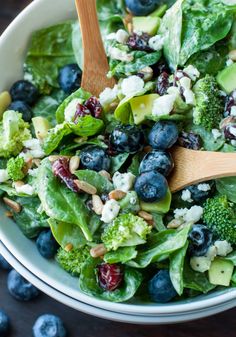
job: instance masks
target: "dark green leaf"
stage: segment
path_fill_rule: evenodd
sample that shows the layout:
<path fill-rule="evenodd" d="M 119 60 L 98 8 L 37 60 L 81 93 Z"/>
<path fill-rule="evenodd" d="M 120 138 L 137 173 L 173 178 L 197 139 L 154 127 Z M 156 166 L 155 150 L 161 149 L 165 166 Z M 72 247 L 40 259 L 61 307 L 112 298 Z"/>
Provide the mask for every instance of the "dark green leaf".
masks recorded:
<path fill-rule="evenodd" d="M 134 259 L 137 255 L 137 251 L 135 246 L 130 246 L 132 247 L 121 247 L 119 248 L 115 251 L 111 251 L 105 254 L 104 256 L 104 260 L 105 262 L 110 264 L 119 263 L 125 263 L 130 260 Z"/>
<path fill-rule="evenodd" d="M 75 174 L 79 180 L 85 181 L 93 186 L 97 189 L 97 192 L 98 194 L 107 193 L 109 192 L 114 188 L 112 183 L 106 178 L 98 173 L 98 172 L 90 170 L 79 170 L 75 172 Z"/>

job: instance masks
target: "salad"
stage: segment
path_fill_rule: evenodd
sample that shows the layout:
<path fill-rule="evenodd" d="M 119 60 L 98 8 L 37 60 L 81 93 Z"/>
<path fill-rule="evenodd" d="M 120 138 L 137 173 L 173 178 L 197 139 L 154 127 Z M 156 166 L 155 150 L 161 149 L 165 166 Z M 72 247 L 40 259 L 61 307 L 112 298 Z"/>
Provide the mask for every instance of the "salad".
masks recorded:
<path fill-rule="evenodd" d="M 7 208 L 6 215 L 14 220 L 26 237 L 35 241 L 40 254 L 47 259 L 54 259 L 65 271 L 78 278 L 78 287 L 84 293 L 107 301 L 122 302 L 133 299 L 163 303 L 200 295 L 221 287 L 236 287 L 236 177 L 225 178 L 192 186 L 173 194 L 168 189 L 168 178 L 175 166 L 170 151 L 174 143 L 192 150 L 232 152 L 236 150 L 236 3 L 229 0 L 187 0 L 167 1 L 151 0 L 146 2 L 139 0 L 96 0 L 99 21 L 110 68 L 107 76 L 116 78 L 117 84 L 112 88 L 107 88 L 97 97 L 81 88 L 82 64 L 82 43 L 78 21 L 68 21 L 34 32 L 31 39 L 24 65 L 24 78 L 13 83 L 10 89 L 0 94 L 1 131 L 0 140 L 0 194 Z"/>

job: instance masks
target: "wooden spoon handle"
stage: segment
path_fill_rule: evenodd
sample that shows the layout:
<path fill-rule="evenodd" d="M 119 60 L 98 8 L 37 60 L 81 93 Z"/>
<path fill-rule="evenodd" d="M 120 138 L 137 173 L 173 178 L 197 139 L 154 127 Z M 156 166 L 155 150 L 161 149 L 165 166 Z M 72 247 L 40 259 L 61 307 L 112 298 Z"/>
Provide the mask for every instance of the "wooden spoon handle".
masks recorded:
<path fill-rule="evenodd" d="M 236 176 L 236 153 L 228 153 L 216 152 L 200 151 L 188 150 L 184 148 L 180 147 L 174 147 L 171 152 L 173 159 L 175 163 L 175 168 L 172 174 L 168 180 L 169 186 L 172 192 L 175 192 L 182 189 L 187 186 L 209 180 L 219 178 L 232 176 Z"/>
<path fill-rule="evenodd" d="M 77 11 L 78 12 L 81 29 L 83 45 L 84 57 L 83 73 L 82 82 L 82 87 L 86 90 L 90 92 L 94 95 L 99 96 L 100 92 L 104 90 L 105 87 L 113 87 L 115 83 L 114 79 L 108 79 L 106 76 L 109 69 L 108 63 L 104 48 L 99 26 L 96 9 L 96 0 L 75 0 Z"/>

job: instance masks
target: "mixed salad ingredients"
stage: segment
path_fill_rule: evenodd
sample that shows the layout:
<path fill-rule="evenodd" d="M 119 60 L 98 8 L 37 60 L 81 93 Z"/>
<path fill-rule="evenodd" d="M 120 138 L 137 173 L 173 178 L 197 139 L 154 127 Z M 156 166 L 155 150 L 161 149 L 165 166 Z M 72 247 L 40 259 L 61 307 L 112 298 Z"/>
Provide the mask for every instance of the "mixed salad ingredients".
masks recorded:
<path fill-rule="evenodd" d="M 35 241 L 39 252 L 46 259 L 55 259 L 63 269 L 78 279 L 79 287 L 82 292 L 100 299 L 119 302 L 135 299 L 163 303 L 209 292 L 218 287 L 236 286 L 236 177 L 225 178 L 192 186 L 172 195 L 168 187 L 168 177 L 174 168 L 170 150 L 174 144 L 190 149 L 204 151 L 236 152 L 236 3 L 232 0 L 180 0 L 174 1 L 144 0 L 96 0 L 100 25 L 110 69 L 107 77 L 116 77 L 117 83 L 113 88 L 107 88 L 97 97 L 81 88 L 82 62 L 81 36 L 78 22 L 69 21 L 35 32 L 31 39 L 24 66 L 24 78 L 14 83 L 11 88 L 0 95 L 1 128 L 0 143 L 0 191 L 7 208 L 6 215 L 13 218 L 26 237 Z"/>

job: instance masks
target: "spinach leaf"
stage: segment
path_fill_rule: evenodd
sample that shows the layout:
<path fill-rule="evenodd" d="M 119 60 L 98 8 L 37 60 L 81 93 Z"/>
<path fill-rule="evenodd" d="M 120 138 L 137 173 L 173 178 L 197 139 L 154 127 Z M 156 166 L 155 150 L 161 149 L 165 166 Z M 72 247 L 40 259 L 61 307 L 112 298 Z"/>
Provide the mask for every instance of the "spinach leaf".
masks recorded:
<path fill-rule="evenodd" d="M 64 137 L 72 133 L 68 123 L 64 122 L 64 123 L 56 125 L 54 128 L 49 130 L 47 136 L 44 138 L 42 146 L 44 151 L 46 155 L 48 155 L 54 151 L 59 145 Z"/>
<path fill-rule="evenodd" d="M 22 206 L 22 209 L 20 213 L 13 212 L 13 217 L 18 226 L 26 237 L 30 239 L 37 237 L 40 232 L 45 228 L 49 227 L 48 222 L 47 223 L 48 218 L 45 213 L 39 214 L 38 210 L 41 204 L 40 205 L 40 200 L 36 197 L 26 198 L 22 197 L 18 197 L 13 199 Z"/>
<path fill-rule="evenodd" d="M 129 153 L 121 153 L 115 156 L 111 157 L 111 166 L 110 170 L 111 174 L 113 174 L 121 168 L 128 158 L 129 157 Z"/>
<path fill-rule="evenodd" d="M 234 251 L 225 257 L 223 258 L 230 261 L 234 264 L 235 267 L 236 265 L 236 251 Z"/>
<path fill-rule="evenodd" d="M 159 51 L 149 53 L 141 51 L 135 51 L 130 53 L 134 57 L 133 61 L 129 62 L 111 62 L 110 65 L 110 70 L 108 74 L 108 77 L 114 77 L 120 78 L 134 74 L 138 73 L 140 70 L 148 66 L 154 65 L 155 64 L 160 60 L 161 56 L 161 52 Z"/>
<path fill-rule="evenodd" d="M 227 196 L 228 199 L 232 202 L 236 203 L 236 177 L 225 177 L 227 178 L 223 178 L 216 180 L 216 188 L 219 193 Z"/>
<path fill-rule="evenodd" d="M 83 102 L 91 97 L 91 94 L 83 89 L 84 88 L 81 88 L 74 92 L 70 95 L 61 103 L 56 112 L 56 118 L 58 123 L 62 123 L 64 120 L 64 112 L 66 108 L 72 100 L 77 99 L 81 99 L 81 103 L 83 103 Z"/>
<path fill-rule="evenodd" d="M 155 229 L 159 232 L 166 230 L 166 228 L 163 222 L 163 218 L 164 216 L 165 215 L 161 214 L 158 213 L 153 212 L 151 213 L 153 217 L 154 225 Z"/>
<path fill-rule="evenodd" d="M 104 260 L 105 262 L 110 264 L 119 263 L 125 263 L 130 260 L 134 259 L 137 255 L 137 251 L 135 246 L 130 246 L 132 247 L 121 247 L 119 248 L 115 251 L 111 251 L 105 254 L 104 256 Z"/>
<path fill-rule="evenodd" d="M 62 248 L 64 248 L 70 243 L 72 244 L 74 248 L 79 248 L 85 245 L 87 241 L 86 240 L 81 229 L 77 226 L 72 224 L 66 223 L 61 222 L 51 218 L 47 220 L 49 224 L 53 235 L 55 239 Z"/>
<path fill-rule="evenodd" d="M 147 82 L 144 87 L 143 90 L 138 93 L 134 94 L 136 95 L 126 97 L 121 100 L 119 104 L 114 113 L 115 118 L 125 124 L 131 123 L 130 122 L 130 120 L 132 115 L 132 111 L 130 106 L 130 102 L 133 97 L 137 96 L 141 96 L 154 89 L 154 83 L 152 82 Z"/>
<path fill-rule="evenodd" d="M 182 230 L 178 231 L 174 230 L 165 230 L 151 236 L 147 244 L 143 246 L 143 250 L 139 252 L 136 259 L 129 261 L 128 265 L 138 268 L 143 268 L 147 267 L 150 263 L 157 262 L 161 261 L 167 258 L 174 252 L 186 245 L 187 239 L 190 226 L 185 226 Z"/>
<path fill-rule="evenodd" d="M 72 33 L 72 21 L 68 21 L 57 25 L 42 29 L 33 33 L 29 49 L 27 55 L 24 67 L 25 69 L 25 78 L 31 80 L 39 89 L 42 94 L 49 94 L 53 88 L 59 88 L 58 79 L 58 70 L 66 64 L 75 63 L 75 59 L 72 46 L 72 41 L 71 37 Z"/>
<path fill-rule="evenodd" d="M 203 146 L 205 150 L 210 151 L 217 151 L 224 145 L 225 141 L 222 137 L 220 138 L 214 139 L 214 138 L 211 132 L 207 131 L 204 127 L 196 125 L 189 125 L 186 129 L 187 131 L 191 131 L 199 135 L 201 138 L 203 142 Z"/>
<path fill-rule="evenodd" d="M 1 183 L 0 186 L 0 190 L 8 194 L 8 196 L 16 196 L 28 198 L 32 198 L 32 196 L 36 196 L 37 194 L 36 190 L 35 193 L 33 195 L 23 194 L 25 193 L 20 193 L 16 192 L 15 188 L 10 184 L 6 182 L 7 183 Z"/>
<path fill-rule="evenodd" d="M 79 281 L 79 284 L 81 291 L 88 295 L 93 296 L 100 299 L 115 302 L 123 302 L 128 300 L 133 297 L 140 285 L 142 281 L 142 274 L 138 271 L 132 268 L 125 266 L 124 269 L 124 281 L 120 287 L 113 291 L 104 291 L 98 284 L 96 274 L 96 269 L 97 265 L 101 263 L 101 259 L 97 259 L 89 258 L 82 267 L 81 273 Z"/>
<path fill-rule="evenodd" d="M 104 142 L 96 138 L 92 139 L 90 139 L 86 141 L 84 139 L 82 142 L 78 143 L 75 142 L 77 140 L 72 140 L 74 141 L 69 140 L 69 143 L 65 143 L 61 144 L 60 149 L 60 154 L 65 155 L 67 155 L 74 154 L 74 150 L 75 150 L 86 147 L 86 146 L 91 145 L 96 145 L 102 148 L 107 149 L 108 147 Z M 73 141 L 73 144 L 70 144 L 72 143 Z"/>
<path fill-rule="evenodd" d="M 208 280 L 208 279 L 205 273 L 196 272 L 189 266 L 189 262 L 187 260 L 184 265 L 183 277 L 184 287 L 190 289 L 198 291 L 202 293 L 206 293 L 214 289 L 216 286 L 211 284 Z"/>
<path fill-rule="evenodd" d="M 114 188 L 112 183 L 105 177 L 99 174 L 98 172 L 90 170 L 79 170 L 75 172 L 75 174 L 79 180 L 85 181 L 90 184 L 94 186 L 97 190 L 98 195 L 99 194 L 106 193 L 110 192 Z"/>
<path fill-rule="evenodd" d="M 44 159 L 41 163 L 38 174 L 38 194 L 45 212 L 48 216 L 60 222 L 64 222 L 76 225 L 80 227 L 85 237 L 88 241 L 92 241 L 92 236 L 90 231 L 88 227 L 89 219 L 89 212 L 84 203 L 83 199 L 77 194 L 71 191 L 53 175 L 50 161 L 48 159 Z"/>
<path fill-rule="evenodd" d="M 173 285 L 175 289 L 179 295 L 182 295 L 184 287 L 183 280 L 183 274 L 184 264 L 186 253 L 188 246 L 188 242 L 186 242 L 184 246 L 180 249 L 170 255 L 170 267 L 169 271 L 171 280 Z"/>
<path fill-rule="evenodd" d="M 128 168 L 128 172 L 130 172 L 136 176 L 139 174 L 139 168 L 141 160 L 140 155 L 141 154 L 135 154 L 132 159 L 131 165 Z"/>

